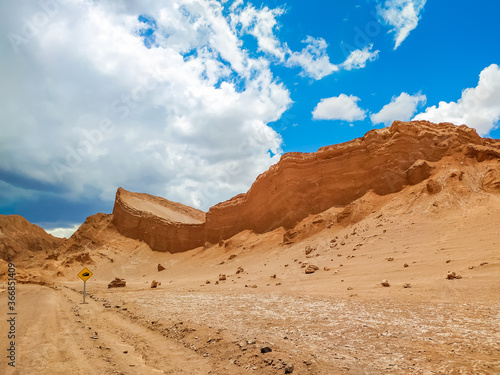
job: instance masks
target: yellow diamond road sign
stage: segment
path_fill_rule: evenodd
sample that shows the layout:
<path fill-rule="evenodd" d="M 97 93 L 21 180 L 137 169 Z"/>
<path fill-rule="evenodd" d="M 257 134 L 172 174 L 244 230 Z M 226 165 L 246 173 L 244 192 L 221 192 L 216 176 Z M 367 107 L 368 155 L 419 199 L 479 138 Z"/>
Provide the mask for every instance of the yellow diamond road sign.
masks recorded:
<path fill-rule="evenodd" d="M 88 280 L 93 274 L 91 271 L 86 268 L 84 268 L 78 275 L 84 282 Z"/>

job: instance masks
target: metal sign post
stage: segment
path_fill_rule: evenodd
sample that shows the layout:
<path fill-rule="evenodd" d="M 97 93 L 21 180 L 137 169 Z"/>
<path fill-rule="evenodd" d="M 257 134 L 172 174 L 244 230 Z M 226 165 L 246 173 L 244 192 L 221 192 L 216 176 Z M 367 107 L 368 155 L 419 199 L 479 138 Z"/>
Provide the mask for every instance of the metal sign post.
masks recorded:
<path fill-rule="evenodd" d="M 77 275 L 84 281 L 83 294 L 83 304 L 85 304 L 86 290 L 86 282 L 93 274 L 91 271 L 86 268 L 85 268 Z"/>
<path fill-rule="evenodd" d="M 85 304 L 86 290 L 86 281 L 84 281 L 83 294 L 83 304 Z"/>

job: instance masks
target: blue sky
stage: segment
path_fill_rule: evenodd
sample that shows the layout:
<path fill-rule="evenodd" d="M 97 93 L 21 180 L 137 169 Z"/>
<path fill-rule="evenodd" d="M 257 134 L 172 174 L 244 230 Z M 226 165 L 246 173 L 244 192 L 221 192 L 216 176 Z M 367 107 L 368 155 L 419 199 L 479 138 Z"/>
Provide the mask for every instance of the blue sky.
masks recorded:
<path fill-rule="evenodd" d="M 312 152 L 325 145 L 349 141 L 374 128 L 389 126 L 393 120 L 427 119 L 435 122 L 446 121 L 472 126 L 483 136 L 499 138 L 500 98 L 500 35 L 495 17 L 500 13 L 500 3 L 490 1 L 382 0 L 305 1 L 187 0 L 109 1 L 51 0 L 0 3 L 0 76 L 0 213 L 22 215 L 56 234 L 67 234 L 94 212 L 112 212 L 115 190 L 120 186 L 130 190 L 150 193 L 206 210 L 212 205 L 247 190 L 256 177 L 276 162 L 285 151 Z"/>

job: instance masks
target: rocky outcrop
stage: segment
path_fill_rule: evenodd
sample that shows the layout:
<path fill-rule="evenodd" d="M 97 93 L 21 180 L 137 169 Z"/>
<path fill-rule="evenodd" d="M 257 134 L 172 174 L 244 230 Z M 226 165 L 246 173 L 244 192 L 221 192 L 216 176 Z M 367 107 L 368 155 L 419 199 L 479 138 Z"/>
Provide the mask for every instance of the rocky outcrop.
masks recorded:
<path fill-rule="evenodd" d="M 205 213 L 197 209 L 164 199 L 146 194 L 129 192 L 119 187 L 117 193 L 113 213 L 113 223 L 119 232 L 128 237 L 145 241 L 153 250 L 173 253 L 190 249 L 203 245 L 205 241 L 204 229 Z"/>
<path fill-rule="evenodd" d="M 280 161 L 258 177 L 247 193 L 238 195 L 227 201 L 214 206 L 205 214 L 201 211 L 159 198 L 118 189 L 115 205 L 113 222 L 118 230 L 124 235 L 145 241 L 154 250 L 175 252 L 187 250 L 202 245 L 206 242 L 217 243 L 247 229 L 261 234 L 279 227 L 288 229 L 310 214 L 317 214 L 335 206 L 347 206 L 369 192 L 381 195 L 398 192 L 408 185 L 415 185 L 431 177 L 434 169 L 433 164 L 450 155 L 479 162 L 500 158 L 500 141 L 480 138 L 475 130 L 464 125 L 458 126 L 449 123 L 435 124 L 426 121 L 408 122 L 395 121 L 391 127 L 369 131 L 364 137 L 342 144 L 325 147 L 314 153 L 286 153 Z M 495 189 L 496 176 L 485 178 L 485 187 Z M 431 187 L 433 193 L 438 189 Z"/>
<path fill-rule="evenodd" d="M 47 233 L 40 227 L 31 223 L 21 216 L 15 215 L 0 215 L 0 258 L 6 261 L 10 261 L 22 257 L 31 255 L 37 252 L 44 251 L 49 252 L 64 243 L 65 239 L 55 237 Z"/>
<path fill-rule="evenodd" d="M 114 227 L 111 223 L 112 215 L 102 213 L 98 213 L 88 217 L 75 233 L 60 246 L 48 255 L 47 259 L 59 259 L 59 256 L 63 254 L 68 257 L 74 254 L 78 254 L 99 248 L 109 243 L 116 231 Z"/>

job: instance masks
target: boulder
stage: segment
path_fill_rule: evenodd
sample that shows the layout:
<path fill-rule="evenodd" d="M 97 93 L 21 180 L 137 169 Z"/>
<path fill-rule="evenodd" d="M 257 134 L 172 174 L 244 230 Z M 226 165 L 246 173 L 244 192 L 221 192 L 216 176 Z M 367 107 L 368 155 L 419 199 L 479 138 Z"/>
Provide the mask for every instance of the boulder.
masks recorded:
<path fill-rule="evenodd" d="M 452 280 L 453 279 L 460 279 L 463 277 L 455 272 L 448 272 L 448 275 L 447 273 L 446 279 Z"/>
<path fill-rule="evenodd" d="M 318 267 L 314 265 L 310 265 L 305 269 L 305 273 L 307 274 L 311 274 L 320 269 L 318 268 L 320 267 Z"/>
<path fill-rule="evenodd" d="M 157 288 L 160 284 L 161 286 L 161 282 L 156 282 L 158 281 L 153 280 L 151 284 L 151 288 Z"/>
<path fill-rule="evenodd" d="M 115 279 L 108 284 L 108 288 L 123 287 L 127 286 L 126 285 L 126 283 L 125 279 L 120 279 L 122 278 L 115 277 Z"/>

